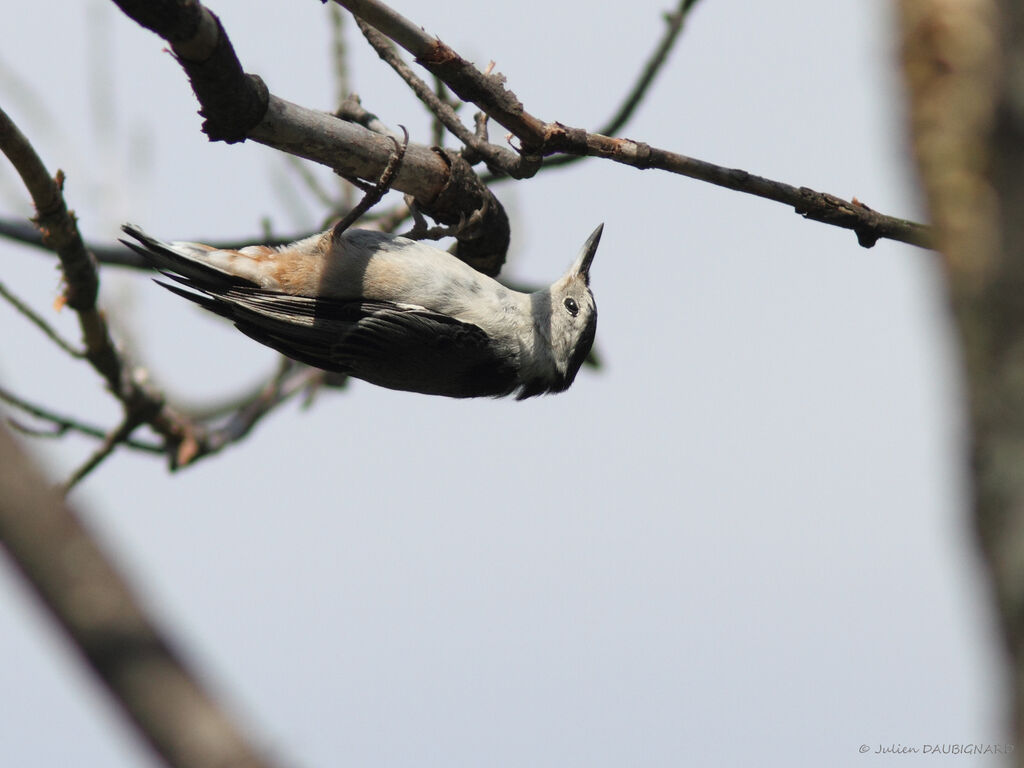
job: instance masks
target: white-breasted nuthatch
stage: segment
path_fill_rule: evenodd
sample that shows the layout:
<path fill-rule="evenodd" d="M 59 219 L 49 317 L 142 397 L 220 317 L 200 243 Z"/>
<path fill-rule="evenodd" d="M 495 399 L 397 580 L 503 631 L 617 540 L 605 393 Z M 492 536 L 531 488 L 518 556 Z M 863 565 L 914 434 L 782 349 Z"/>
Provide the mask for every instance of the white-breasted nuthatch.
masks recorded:
<path fill-rule="evenodd" d="M 504 396 L 514 393 L 518 399 L 568 389 L 589 352 L 595 337 L 597 311 L 589 285 L 589 272 L 604 225 L 592 232 L 568 272 L 547 288 L 529 294 L 511 290 L 444 251 L 410 239 L 370 230 L 327 231 L 279 248 L 261 244 L 230 251 L 192 242 L 161 243 L 130 224 L 122 229 L 139 243 L 123 241 L 181 286 L 162 283 L 168 289 L 232 321 L 243 333 L 295 360 L 325 370 L 344 373 L 387 388 L 453 397 Z"/>

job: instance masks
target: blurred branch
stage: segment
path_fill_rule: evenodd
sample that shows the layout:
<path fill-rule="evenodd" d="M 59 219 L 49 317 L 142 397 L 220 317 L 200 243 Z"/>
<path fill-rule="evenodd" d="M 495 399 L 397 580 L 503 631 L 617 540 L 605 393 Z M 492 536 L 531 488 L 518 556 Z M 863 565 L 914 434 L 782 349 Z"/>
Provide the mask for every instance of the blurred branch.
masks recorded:
<path fill-rule="evenodd" d="M 627 124 L 642 101 L 668 57 L 678 38 L 690 10 L 697 4 L 698 0 L 682 0 L 674 12 L 665 14 L 666 27 L 663 36 L 643 68 L 636 82 L 615 114 L 603 125 L 597 129 L 596 133 L 606 135 L 616 134 Z M 581 155 L 560 155 L 544 159 L 543 169 L 561 166 L 583 159 Z"/>
<path fill-rule="evenodd" d="M 349 54 L 346 38 L 346 30 L 345 15 L 337 5 L 328 4 L 331 32 L 331 49 L 332 70 L 334 77 L 335 95 L 334 103 L 340 105 L 348 100 L 352 91 L 349 64 Z M 336 175 L 335 177 L 338 187 L 338 200 L 331 206 L 332 210 L 349 210 L 355 203 L 355 189 L 350 183 Z"/>
<path fill-rule="evenodd" d="M 54 429 L 46 433 L 31 429 L 11 420 L 11 426 L 23 433 L 39 437 L 60 437 L 70 431 L 101 439 L 106 437 L 107 431 L 95 426 L 90 425 L 72 417 L 59 414 L 54 411 L 32 403 L 0 387 L 0 400 L 42 421 L 52 424 Z M 128 438 L 123 442 L 127 447 L 146 452 L 163 454 L 166 450 L 163 445 Z"/>
<path fill-rule="evenodd" d="M 969 409 L 970 449 L 963 457 L 972 482 L 974 517 L 1011 665 L 1012 741 L 1024 743 L 1024 473 L 1024 220 L 1024 112 L 1024 81 L 1013 75 L 1024 56 L 1024 13 L 1019 3 L 997 0 L 950 3 L 939 0 L 901 0 L 899 18 L 911 137 L 923 192 L 934 224 L 936 246 L 943 255 L 955 322 L 959 333 Z"/>
<path fill-rule="evenodd" d="M 67 354 L 74 358 L 85 358 L 85 353 L 75 347 L 58 334 L 56 330 L 41 316 L 19 298 L 7 289 L 4 284 L 0 281 L 0 296 L 5 300 L 18 312 L 39 329 L 52 341 Z"/>
<path fill-rule="evenodd" d="M 99 280 L 95 261 L 85 248 L 74 217 L 68 210 L 61 191 L 64 175 L 60 172 L 52 179 L 27 139 L 17 128 L 4 111 L 0 108 L 0 152 L 7 156 L 21 177 L 31 196 L 37 212 L 35 222 L 42 236 L 43 244 L 55 252 L 60 260 L 65 280 L 64 301 L 76 313 L 83 338 L 86 358 L 97 373 L 103 377 L 109 389 L 122 402 L 126 418 L 147 422 L 171 444 L 177 444 L 188 431 L 187 424 L 165 404 L 162 395 L 145 386 L 142 373 L 128 365 L 113 343 L 105 317 L 96 306 Z"/>
<path fill-rule="evenodd" d="M 510 175 L 515 176 L 520 158 L 516 153 L 502 147 L 481 140 L 462 124 L 451 105 L 443 101 L 433 88 L 415 74 L 402 59 L 388 39 L 357 16 L 356 22 L 367 41 L 382 60 L 390 66 L 404 81 L 425 106 L 432 112 L 436 119 L 465 145 L 482 158 L 491 166 L 501 169 Z"/>
<path fill-rule="evenodd" d="M 645 96 L 651 84 L 667 59 L 682 29 L 688 14 L 699 0 L 682 0 L 674 12 L 665 14 L 666 29 L 663 37 L 644 66 L 635 85 L 616 114 L 596 132 L 607 135 L 617 133 L 628 121 Z"/>
<path fill-rule="evenodd" d="M 331 34 L 331 49 L 332 72 L 334 77 L 335 93 L 334 104 L 340 104 L 348 98 L 351 92 L 351 86 L 348 62 L 348 50 L 345 37 L 345 16 L 336 5 L 328 5 Z"/>
<path fill-rule="evenodd" d="M 52 179 L 29 142 L 4 112 L 0 109 L 0 151 L 12 162 L 30 193 L 38 213 L 35 221 L 40 231 L 40 243 L 58 254 L 66 278 L 65 301 L 76 313 L 85 343 L 85 358 L 104 379 L 111 393 L 121 402 L 124 412 L 122 427 L 106 436 L 104 444 L 88 461 L 74 481 L 83 477 L 108 455 L 118 442 L 125 442 L 137 424 L 148 423 L 163 439 L 173 470 L 217 452 L 246 433 L 256 421 L 287 398 L 278 394 L 281 383 L 276 377 L 271 383 L 272 397 L 263 394 L 240 408 L 229 428 L 213 429 L 190 420 L 169 406 L 162 394 L 146 384 L 147 374 L 143 369 L 132 366 L 115 347 L 105 317 L 95 304 L 99 281 L 95 260 L 85 248 L 73 216 L 68 210 L 61 191 L 62 173 Z"/>
<path fill-rule="evenodd" d="M 61 487 L 61 491 L 65 495 L 110 455 L 114 452 L 118 445 L 126 443 L 130 439 L 132 432 L 140 425 L 139 416 L 130 414 L 126 414 L 122 424 L 106 435 L 100 447 L 88 458 L 84 464 L 74 471 Z"/>
<path fill-rule="evenodd" d="M 120 243 L 103 244 L 91 242 L 86 244 L 86 249 L 99 264 L 128 267 L 152 272 L 152 268 L 143 258 Z M 8 219 L 0 216 L 0 236 L 16 242 L 37 247 L 52 254 L 52 250 L 44 241 L 43 236 L 36 227 L 21 220 Z M 196 240 L 209 244 L 217 248 L 237 249 L 258 241 L 263 244 L 275 246 L 288 244 L 314 233 L 305 231 L 292 237 L 278 238 L 255 237 L 242 241 L 196 238 Z"/>
<path fill-rule="evenodd" d="M 292 155 L 284 155 L 286 167 L 298 177 L 304 187 L 325 209 L 333 211 L 338 207 L 338 202 L 332 193 L 325 189 L 311 169 L 300 159 Z"/>
<path fill-rule="evenodd" d="M 276 375 L 254 396 L 240 402 L 221 427 L 204 429 L 201 440 L 196 443 L 196 453 L 189 459 L 193 462 L 210 456 L 245 437 L 265 416 L 298 393 L 308 388 L 318 386 L 324 372 L 298 364 L 283 358 L 281 365 Z"/>
<path fill-rule="evenodd" d="M 433 89 L 433 94 L 442 104 L 446 105 L 454 111 L 461 105 L 461 102 L 450 100 L 447 89 L 443 82 L 434 76 Z M 445 142 L 445 125 L 435 113 L 431 128 L 431 144 L 434 146 L 443 146 Z M 337 7 L 333 3 L 331 7 Z M 483 137 L 483 141 L 486 141 L 486 137 Z"/>
<path fill-rule="evenodd" d="M 183 768 L 226 766 L 253 768 L 270 765 L 211 698 L 168 641 L 153 624 L 132 590 L 73 510 L 66 505 L 19 448 L 7 430 L 0 426 L 0 544 L 35 594 L 111 694 L 138 733 L 167 765 Z"/>

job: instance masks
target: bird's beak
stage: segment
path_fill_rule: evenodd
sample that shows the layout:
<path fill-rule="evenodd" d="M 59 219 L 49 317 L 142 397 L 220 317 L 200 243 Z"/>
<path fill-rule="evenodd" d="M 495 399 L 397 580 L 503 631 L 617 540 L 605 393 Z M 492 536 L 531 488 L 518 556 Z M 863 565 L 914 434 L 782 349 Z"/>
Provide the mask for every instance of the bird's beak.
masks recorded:
<path fill-rule="evenodd" d="M 603 230 L 603 222 L 592 233 L 584 244 L 570 272 L 582 277 L 585 284 L 589 286 L 589 271 L 600 241 Z"/>

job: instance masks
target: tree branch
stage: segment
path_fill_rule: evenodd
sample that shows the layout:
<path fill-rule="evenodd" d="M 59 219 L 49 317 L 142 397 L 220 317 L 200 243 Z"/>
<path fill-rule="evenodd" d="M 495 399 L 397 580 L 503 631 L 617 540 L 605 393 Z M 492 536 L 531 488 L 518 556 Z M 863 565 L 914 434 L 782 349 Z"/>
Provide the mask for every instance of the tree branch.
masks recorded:
<path fill-rule="evenodd" d="M 93 256 L 98 264 L 127 267 L 152 272 L 152 267 L 139 255 L 120 243 L 104 243 L 88 242 L 85 249 Z M 8 219 L 0 216 L 0 236 L 27 245 L 39 248 L 51 254 L 52 250 L 44 241 L 43 236 L 36 227 L 21 220 Z M 278 238 L 255 237 L 240 241 L 233 240 L 194 238 L 198 241 L 206 243 L 217 248 L 236 249 L 249 245 L 258 240 L 262 244 L 275 246 L 288 244 L 304 238 L 314 233 L 308 232 L 298 234 L 292 237 Z"/>
<path fill-rule="evenodd" d="M 317 384 L 325 372 L 298 364 L 284 358 L 278 372 L 262 389 L 257 395 L 240 404 L 223 425 L 217 428 L 206 428 L 197 436 L 196 453 L 188 459 L 193 462 L 210 456 L 243 439 L 256 425 L 265 416 L 298 393 Z"/>
<path fill-rule="evenodd" d="M 520 158 L 516 153 L 494 144 L 481 140 L 462 124 L 452 107 L 441 99 L 429 85 L 416 75 L 397 53 L 387 38 L 360 18 L 356 17 L 356 22 L 367 41 L 380 57 L 401 77 L 420 100 L 453 135 L 487 162 L 489 166 L 515 177 L 520 164 Z"/>
<path fill-rule="evenodd" d="M 393 40 L 415 57 L 417 62 L 439 78 L 463 100 L 473 102 L 521 140 L 526 157 L 532 156 L 531 149 L 541 147 L 544 139 L 544 123 L 526 112 L 518 98 L 504 87 L 504 76 L 497 74 L 484 74 L 440 40 L 429 35 L 416 25 L 383 3 L 372 0 L 334 0 Z M 534 157 L 532 165 L 524 166 L 523 170 L 528 176 L 527 167 L 535 171 L 539 164 L 539 157 Z"/>
<path fill-rule="evenodd" d="M 147 385 L 145 372 L 128 364 L 114 345 L 105 318 L 95 304 L 98 282 L 95 261 L 85 248 L 73 217 L 68 211 L 60 189 L 61 174 L 52 180 L 29 142 L 4 112 L 0 109 L 0 151 L 10 159 L 25 183 L 40 214 L 37 219 L 43 245 L 57 252 L 65 274 L 67 303 L 77 314 L 85 343 L 85 356 L 95 370 L 106 380 L 109 390 L 123 404 L 125 425 L 149 424 L 163 438 L 172 469 L 179 468 L 222 449 L 229 441 L 220 433 L 193 422 L 169 406 L 161 393 Z M 263 414 L 284 400 L 279 397 L 271 402 L 260 401 Z"/>
<path fill-rule="evenodd" d="M 856 200 L 848 201 L 833 195 L 764 178 L 739 169 L 730 169 L 629 139 L 614 138 L 557 123 L 547 123 L 529 114 L 513 93 L 504 88 L 502 75 L 484 75 L 443 42 L 435 39 L 378 0 L 335 0 L 357 16 L 378 29 L 415 56 L 418 62 L 438 77 L 464 100 L 473 102 L 521 140 L 524 154 L 532 157 L 558 154 L 599 157 L 641 169 L 656 168 L 786 204 L 806 218 L 853 230 L 862 246 L 871 247 L 882 237 L 930 248 L 931 236 L 928 226 L 881 214 Z"/>
<path fill-rule="evenodd" d="M 667 59 L 678 38 L 688 14 L 699 0 L 681 0 L 675 11 L 665 15 L 666 28 L 663 36 L 643 68 L 636 82 L 615 114 L 603 125 L 597 129 L 596 133 L 606 135 L 615 135 L 628 123 L 636 109 L 644 98 Z M 545 158 L 542 168 L 546 169 L 565 165 L 582 159 L 583 155 L 561 155 Z"/>
<path fill-rule="evenodd" d="M 145 385 L 141 376 L 127 364 L 113 343 L 106 320 L 95 304 L 99 284 L 95 261 L 85 248 L 74 217 L 68 210 L 61 191 L 64 174 L 60 172 L 52 179 L 27 139 L 17 128 L 4 111 L 0 108 L 0 151 L 7 156 L 25 183 L 38 213 L 35 221 L 40 230 L 44 244 L 58 254 L 64 274 L 66 303 L 76 312 L 84 341 L 85 355 L 92 366 L 106 381 L 109 389 L 122 403 L 127 413 L 148 423 L 171 443 L 178 443 L 188 429 L 183 420 L 165 404 L 162 396 Z"/>
<path fill-rule="evenodd" d="M 133 431 L 139 426 L 139 422 L 130 415 L 126 415 L 121 424 L 107 435 L 100 446 L 87 460 L 84 464 L 74 471 L 70 477 L 61 485 L 61 491 L 65 495 L 113 453 L 117 446 L 128 442 Z"/>
<path fill-rule="evenodd" d="M 0 426 L 0 543 L 37 597 L 56 620 L 81 655 L 115 699 L 138 733 L 168 765 L 183 768 L 202 768 L 231 765 L 240 768 L 258 768 L 270 765 L 205 691 L 193 673 L 147 615 L 136 596 L 74 512 L 63 501 L 20 450 L 6 429 Z"/>
<path fill-rule="evenodd" d="M 47 321 L 24 302 L 10 291 L 0 281 L 0 296 L 9 303 L 12 307 L 40 330 L 53 342 L 68 355 L 74 358 L 85 358 L 85 353 L 76 348 L 62 337 Z"/>
<path fill-rule="evenodd" d="M 1024 432 L 1024 301 L 1024 117 L 1019 106 L 1024 100 L 1024 83 L 1012 74 L 1024 55 L 1024 16 L 1019 3 L 1005 1 L 953 3 L 936 0 L 903 0 L 899 3 L 904 75 L 909 104 L 909 126 L 924 196 L 935 224 L 936 245 L 943 255 L 954 317 L 960 338 L 969 410 L 970 449 L 963 457 L 972 482 L 974 520 L 991 581 L 1005 646 L 1009 656 L 1012 732 L 1017 744 L 1024 742 Z"/>
<path fill-rule="evenodd" d="M 322 112 L 303 108 L 270 94 L 260 78 L 244 73 L 219 19 L 196 0 L 114 0 L 124 13 L 167 40 L 186 73 L 206 119 L 203 128 L 211 140 L 240 141 L 249 138 L 271 147 L 330 167 L 346 178 L 358 178 L 370 181 L 380 177 L 391 155 L 391 142 L 385 137 Z M 437 152 L 421 144 L 411 144 L 393 187 L 415 197 L 422 210 L 444 224 L 456 224 L 486 205 L 491 214 L 478 231 L 458 235 L 459 247 L 456 255 L 487 274 L 498 274 L 509 243 L 509 227 L 501 204 L 470 170 L 459 167 L 465 163 L 452 153 Z"/>
<path fill-rule="evenodd" d="M 71 431 L 95 438 L 105 438 L 108 434 L 106 430 L 83 422 L 75 418 L 59 414 L 54 411 L 32 403 L 1 387 L 0 388 L 0 399 L 11 406 L 28 414 L 35 418 L 53 425 L 55 430 L 44 433 L 37 430 L 32 430 L 11 420 L 11 425 L 20 432 L 34 436 L 59 437 Z M 166 449 L 163 445 L 129 438 L 123 442 L 130 448 L 151 453 L 164 454 Z"/>

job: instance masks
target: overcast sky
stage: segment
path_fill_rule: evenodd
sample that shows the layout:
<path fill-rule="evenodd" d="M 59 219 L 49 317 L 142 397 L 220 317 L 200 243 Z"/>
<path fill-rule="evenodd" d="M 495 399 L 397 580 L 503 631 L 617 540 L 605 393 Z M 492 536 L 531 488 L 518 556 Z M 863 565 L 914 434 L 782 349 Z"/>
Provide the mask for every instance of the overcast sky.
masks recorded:
<path fill-rule="evenodd" d="M 604 370 L 582 372 L 568 393 L 530 401 L 456 401 L 382 390 L 360 382 L 276 413 L 242 444 L 177 475 L 152 457 L 119 452 L 71 496 L 172 636 L 262 745 L 290 766 L 442 766 L 909 765 L 951 758 L 873 755 L 880 745 L 1001 744 L 1002 686 L 991 612 L 964 506 L 957 363 L 934 253 L 886 241 L 862 250 L 852 233 L 804 220 L 780 205 L 671 175 L 591 161 L 498 190 L 514 224 L 508 276 L 539 284 L 559 277 L 598 222 L 606 225 L 592 273 Z M 312 229 L 324 212 L 275 153 L 259 145 L 207 143 L 185 78 L 159 39 L 99 0 L 79 0 L 55 24 L 50 6 L 31 3 L 7 20 L 0 58 L 0 102 L 33 140 L 48 166 L 67 173 L 66 195 L 88 237 L 111 241 L 124 220 L 166 239 L 258 237 L 264 217 L 278 234 Z M 907 161 L 889 2 L 703 0 L 627 136 L 691 156 L 861 201 L 884 213 L 921 218 Z M 592 128 L 613 112 L 661 32 L 668 0 L 646 0 L 612 9 L 581 2 L 438 3 L 404 0 L 396 8 L 482 66 L 492 59 L 533 115 Z M 11 766 L 140 766 L 150 758 L 8 567 L 0 570 L 0 753 Z M 120 336 L 173 397 L 205 403 L 238 392 L 274 370 L 274 354 L 137 274 L 106 270 L 103 301 Z M 317 109 L 333 107 L 327 12 L 319 2 L 212 0 L 245 67 L 282 97 Z M 41 403 L 113 427 L 119 412 L 94 374 L 63 356 L 4 304 L 0 382 Z M 429 120 L 386 67 L 352 36 L 352 77 L 367 109 L 429 144 Z M 73 335 L 71 313 L 51 314 L 59 279 L 51 257 L 2 241 L 0 279 Z M 84 460 L 94 445 L 73 438 L 29 444 L 58 481 Z M 0 162 L 0 211 L 27 216 L 24 190 Z M 992 757 L 959 756 L 957 766 L 998 765 Z"/>

